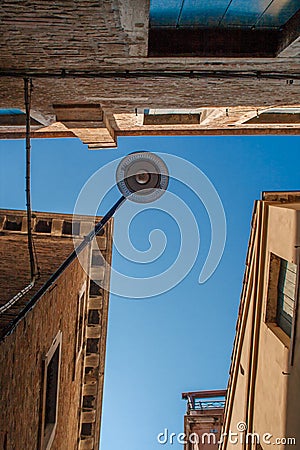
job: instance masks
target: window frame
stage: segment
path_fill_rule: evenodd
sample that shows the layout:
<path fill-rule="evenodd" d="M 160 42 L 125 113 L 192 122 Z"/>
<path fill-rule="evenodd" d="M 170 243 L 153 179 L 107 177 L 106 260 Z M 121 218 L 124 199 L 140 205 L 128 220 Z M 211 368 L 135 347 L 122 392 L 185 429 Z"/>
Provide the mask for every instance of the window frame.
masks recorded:
<path fill-rule="evenodd" d="M 77 309 L 76 327 L 75 350 L 75 369 L 76 371 L 76 366 L 79 360 L 83 350 L 84 346 L 84 340 L 86 329 L 85 331 L 86 325 L 86 309 L 87 295 L 87 291 L 86 287 L 87 285 L 86 280 L 80 290 L 78 294 Z M 74 378 L 75 376 L 75 370 L 74 372 Z M 79 318 L 82 317 L 82 320 Z M 80 325 L 81 322 L 81 327 Z"/>
<path fill-rule="evenodd" d="M 295 312 L 296 286 L 297 267 L 294 263 L 295 268 L 295 272 L 291 271 L 289 267 L 289 262 L 281 258 L 280 273 L 279 272 L 278 287 L 277 310 L 276 321 L 277 325 L 291 338 L 292 334 L 293 324 Z M 295 274 L 295 286 L 293 282 L 287 281 L 288 272 Z M 293 288 L 293 293 L 291 298 L 288 294 L 287 289 L 289 286 Z M 293 314 L 289 314 L 285 309 L 285 305 L 289 307 Z"/>
<path fill-rule="evenodd" d="M 282 262 L 290 263 L 289 261 L 271 252 L 270 251 L 269 262 L 268 281 L 267 296 L 265 314 L 265 323 L 282 342 L 285 346 L 290 347 L 291 340 L 293 339 L 293 331 L 295 322 L 297 299 L 299 265 L 295 263 L 296 269 L 296 280 L 295 284 L 293 313 L 291 327 L 291 334 L 289 335 L 282 327 L 278 319 L 279 289 L 279 284 Z"/>
<path fill-rule="evenodd" d="M 61 358 L 62 336 L 62 332 L 59 330 L 53 341 L 50 348 L 47 353 L 43 359 L 43 373 L 42 396 L 42 407 L 40 439 L 40 450 L 49 450 L 51 447 L 54 439 L 57 426 L 58 416 L 58 412 L 60 381 Z M 50 424 L 46 424 L 46 416 L 47 394 L 47 382 L 48 368 L 58 348 L 58 354 L 57 373 L 56 384 L 55 415 L 55 421 Z"/>

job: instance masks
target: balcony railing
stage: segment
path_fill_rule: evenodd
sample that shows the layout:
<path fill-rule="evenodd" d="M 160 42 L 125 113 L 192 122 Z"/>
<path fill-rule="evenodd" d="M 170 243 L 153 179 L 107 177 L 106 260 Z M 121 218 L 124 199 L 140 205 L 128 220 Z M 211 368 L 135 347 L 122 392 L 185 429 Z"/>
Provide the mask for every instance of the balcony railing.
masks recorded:
<path fill-rule="evenodd" d="M 193 404 L 191 405 L 193 410 L 206 410 L 220 408 L 224 408 L 225 404 L 225 399 L 223 400 L 217 400 L 207 401 L 197 400 L 195 399 Z"/>
<path fill-rule="evenodd" d="M 203 411 L 203 412 L 215 409 L 224 409 L 225 403 L 226 390 L 215 390 L 213 391 L 206 391 L 188 392 L 182 394 L 182 398 L 187 400 L 187 411 Z"/>

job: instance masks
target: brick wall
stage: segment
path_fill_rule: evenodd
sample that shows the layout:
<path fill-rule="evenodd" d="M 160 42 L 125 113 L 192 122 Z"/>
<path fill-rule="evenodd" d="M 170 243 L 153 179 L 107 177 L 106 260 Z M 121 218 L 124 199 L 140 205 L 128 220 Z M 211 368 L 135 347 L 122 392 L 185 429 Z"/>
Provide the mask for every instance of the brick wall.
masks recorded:
<path fill-rule="evenodd" d="M 23 0 L 2 0 L 0 12 L 0 31 L 2 38 L 0 45 L 0 65 L 2 70 L 26 70 L 33 74 L 34 91 L 32 101 L 32 116 L 46 126 L 56 121 L 54 104 L 99 104 L 105 114 L 135 113 L 136 108 L 230 108 L 239 107 L 263 109 L 272 106 L 299 105 L 300 79 L 299 42 L 294 43 L 275 58 L 217 58 L 179 57 L 159 58 L 147 57 L 148 48 L 149 0 L 105 0 L 100 2 L 93 0 L 84 0 L 76 2 L 52 1 L 40 2 L 36 0 L 29 4 Z M 87 124 L 76 132 L 60 124 L 59 128 L 39 137 L 77 137 L 92 144 L 91 148 L 115 147 L 114 136 L 110 137 L 111 127 L 118 134 L 119 128 L 105 122 L 87 133 Z M 0 78 L 0 108 L 24 108 L 23 79 L 7 76 Z M 148 73 L 170 71 L 192 73 L 217 71 L 242 73 L 231 79 L 205 76 L 188 78 L 180 76 L 171 78 L 155 76 Z M 78 76 L 88 70 L 102 75 L 108 72 L 107 78 L 65 78 L 63 74 L 76 72 Z M 148 72 L 147 77 L 135 77 L 121 78 L 118 74 L 134 71 Z M 194 130 L 194 134 L 206 134 L 213 134 L 207 124 Z M 34 71 L 51 74 L 55 71 L 56 78 L 34 78 Z M 17 138 L 24 137 L 24 129 L 7 130 Z M 222 121 L 211 128 L 229 133 Z M 276 78 L 265 79 L 255 74 L 267 72 Z M 0 126 L 0 138 L 8 138 L 8 134 Z M 130 135 L 138 132 L 127 127 L 124 132 Z M 282 133 L 294 133 L 287 125 Z M 254 74 L 254 78 L 245 78 L 244 74 Z M 183 130 L 181 134 L 193 134 L 190 130 Z M 180 130 L 174 129 L 174 134 L 180 134 Z M 148 131 L 141 129 L 141 133 Z"/>
<path fill-rule="evenodd" d="M 176 78 L 144 78 L 122 79 L 114 78 L 86 80 L 82 79 L 33 79 L 34 88 L 32 102 L 32 116 L 50 123 L 55 121 L 55 115 L 54 104 L 86 104 L 98 102 L 104 111 L 117 113 L 124 112 L 134 113 L 135 108 L 183 108 L 251 106 L 263 107 L 281 105 L 299 105 L 300 80 L 294 80 L 292 85 L 287 84 L 287 80 L 230 79 L 232 80 L 201 78 L 188 79 L 180 77 Z M 0 78 L 0 104 L 2 108 L 14 107 L 24 109 L 23 80 L 11 78 Z M 266 70 L 272 70 L 272 63 L 267 61 L 263 64 L 254 63 L 245 65 L 245 70 L 252 70 L 264 66 Z M 240 66 L 239 62 L 223 65 L 226 70 L 235 70 Z M 292 66 L 294 71 L 300 70 L 300 64 L 292 60 Z M 183 63 L 177 67 L 185 67 Z M 285 67 L 289 64 L 287 60 Z M 184 68 L 196 66 L 192 65 Z M 200 68 L 204 66 L 199 64 Z"/>
<path fill-rule="evenodd" d="M 78 435 L 78 417 L 80 405 L 81 373 L 79 364 L 74 382 L 73 380 L 75 337 L 78 295 L 87 276 L 76 259 L 52 289 L 43 296 L 32 311 L 21 321 L 13 333 L 0 344 L 0 363 L 1 367 L 0 378 L 1 402 L 0 422 L 3 434 L 7 434 L 7 449 L 37 449 L 38 437 L 41 418 L 41 399 L 43 358 L 51 346 L 52 342 L 60 329 L 62 333 L 62 353 L 58 410 L 58 424 L 52 449 L 63 450 L 75 449 Z"/>
<path fill-rule="evenodd" d="M 61 61 L 67 59 L 69 65 L 74 67 L 87 66 L 91 67 L 96 63 L 101 62 L 105 56 L 127 56 L 129 51 L 127 34 L 123 32 L 118 11 L 118 0 L 104 0 L 100 2 L 96 0 L 87 0 L 78 2 L 68 1 L 45 1 L 41 2 L 37 0 L 31 2 L 3 0 L 1 4 L 1 25 L 0 64 L 1 68 L 44 67 L 62 68 Z"/>
<path fill-rule="evenodd" d="M 58 332 L 62 332 L 60 383 L 58 406 L 58 421 L 54 440 L 51 448 L 55 450 L 86 449 L 98 449 L 100 431 L 108 313 L 109 287 L 109 270 L 104 270 L 100 262 L 92 263 L 93 276 L 104 281 L 103 287 L 91 292 L 89 286 L 89 276 L 83 268 L 78 259 L 75 259 L 43 296 L 39 298 L 32 308 L 0 342 L 0 384 L 1 400 L 0 423 L 0 448 L 7 450 L 34 449 L 38 448 L 42 406 L 41 395 L 43 387 L 43 360 Z M 4 270 L 0 278 L 1 292 L 4 292 L 1 303 L 13 295 L 29 281 L 26 237 L 23 232 L 5 230 L 5 220 L 0 220 L 2 228 L 1 242 L 2 248 L 2 265 Z M 38 283 L 42 285 L 74 247 L 71 236 L 62 236 L 64 220 L 71 221 L 72 215 L 38 213 L 35 222 L 39 219 L 52 218 L 51 234 L 43 236 L 35 232 L 34 236 L 43 278 Z M 86 308 L 84 314 L 84 343 L 82 352 L 76 362 L 75 346 L 79 293 L 86 284 Z M 97 244 L 107 262 L 111 263 L 112 231 L 112 222 L 106 225 L 105 233 L 97 238 Z M 17 304 L 15 310 L 7 310 L 6 318 L 14 319 L 33 293 Z M 86 267 L 90 266 L 91 250 L 88 246 L 81 255 L 81 263 Z M 24 212 L 4 211 L 1 218 L 20 218 L 24 221 Z M 77 232 L 86 234 L 90 224 L 85 217 L 80 224 Z M 1 317 L 2 337 L 8 329 L 10 324 Z"/>
<path fill-rule="evenodd" d="M 194 79 L 174 78 L 165 79 L 157 77 L 120 79 L 116 72 L 137 71 L 219 71 L 289 73 L 299 75 L 300 65 L 299 58 L 287 50 L 278 58 L 201 58 L 195 57 L 147 58 L 149 7 L 149 0 L 106 0 L 102 1 L 88 0 L 73 2 L 58 1 L 30 2 L 30 8 L 24 0 L 2 0 L 0 12 L 0 31 L 2 38 L 0 44 L 0 69 L 20 70 L 25 69 L 62 74 L 62 79 L 39 79 L 34 81 L 33 109 L 37 117 L 42 116 L 46 120 L 54 120 L 53 104 L 64 103 L 100 103 L 105 111 L 122 112 L 133 112 L 136 107 L 159 108 L 177 108 L 202 107 L 298 104 L 300 81 L 295 79 L 292 86 L 287 84 L 285 77 L 281 80 L 246 79 L 240 78 L 227 80 L 215 78 Z M 16 107 L 23 108 L 23 79 L 3 78 L 0 81 L 0 107 Z M 80 72 L 89 71 L 103 73 L 107 72 L 116 73 L 112 78 L 96 79 L 63 79 L 63 70 Z"/>
<path fill-rule="evenodd" d="M 19 312 L 61 264 L 74 249 L 73 237 L 62 233 L 64 220 L 71 223 L 72 219 L 72 215 L 67 215 L 40 213 L 36 213 L 32 222 L 34 241 L 37 255 L 37 259 L 40 270 L 40 276 L 32 290 L 17 303 L 5 313 L 0 316 L 0 338 L 5 333 L 6 329 Z M 28 252 L 26 231 L 27 227 L 26 215 L 24 211 L 12 211 L 0 210 L 0 253 L 2 264 L 0 275 L 0 284 L 1 290 L 0 305 L 4 304 L 30 283 L 29 253 Z M 36 225 L 40 220 L 48 222 L 50 226 L 48 232 L 42 232 L 36 231 Z M 91 225 L 91 218 L 85 218 L 81 223 L 81 236 L 86 234 Z M 7 230 L 15 225 L 9 226 L 8 222 L 15 224 L 19 223 L 20 231 Z M 80 241 L 80 235 L 76 238 Z"/>

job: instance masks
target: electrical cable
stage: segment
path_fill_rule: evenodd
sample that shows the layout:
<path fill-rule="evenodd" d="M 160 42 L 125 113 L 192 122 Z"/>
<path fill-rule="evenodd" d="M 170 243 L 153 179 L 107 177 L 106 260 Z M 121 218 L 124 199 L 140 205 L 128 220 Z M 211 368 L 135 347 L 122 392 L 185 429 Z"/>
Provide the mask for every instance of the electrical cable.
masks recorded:
<path fill-rule="evenodd" d="M 31 152 L 30 129 L 30 113 L 31 105 L 32 83 L 32 79 L 24 78 L 24 95 L 25 99 L 26 121 L 26 191 L 27 224 L 28 252 L 29 250 L 30 266 L 31 280 L 35 279 L 36 273 L 36 267 L 33 247 L 32 226 L 31 196 L 30 182 L 31 164 Z"/>
<path fill-rule="evenodd" d="M 91 78 L 98 79 L 120 79 L 143 78 L 189 78 L 198 79 L 209 78 L 232 79 L 256 79 L 293 80 L 300 80 L 300 72 L 269 71 L 255 70 L 206 70 L 196 70 L 192 69 L 188 70 L 143 70 L 103 71 L 93 71 L 89 70 L 83 71 L 62 69 L 58 71 L 44 71 L 32 70 L 28 71 L 24 70 L 0 70 L 0 78 L 7 77 L 12 77 L 21 78 L 28 77 L 32 78 L 59 79 L 73 78 L 76 79 L 86 79 Z"/>
<path fill-rule="evenodd" d="M 220 20 L 219 21 L 218 26 L 220 27 L 222 22 L 224 19 L 228 11 L 230 6 L 231 6 L 233 0 L 230 0 Z"/>
<path fill-rule="evenodd" d="M 109 220 L 123 203 L 127 199 L 122 195 L 117 202 L 113 206 L 99 222 L 95 226 L 91 231 L 65 260 L 61 265 L 51 276 L 45 283 L 34 295 L 26 305 L 19 313 L 15 318 L 12 323 L 10 328 L 9 333 L 10 334 L 19 321 L 31 310 L 36 302 L 56 281 L 65 270 L 78 256 L 91 242 L 101 231 Z M 20 293 L 16 295 L 20 295 Z"/>
<path fill-rule="evenodd" d="M 31 280 L 29 284 L 20 291 L 12 298 L 10 300 L 0 307 L 0 314 L 2 314 L 14 305 L 30 291 L 35 285 L 36 280 L 39 276 L 39 270 L 37 270 L 37 264 L 36 251 L 34 244 L 32 233 L 32 222 L 31 199 L 30 179 L 31 169 L 31 151 L 30 128 L 30 117 L 32 86 L 32 80 L 28 78 L 24 78 L 24 97 L 26 116 L 26 136 L 25 140 L 26 144 L 26 186 L 25 190 L 26 194 L 27 222 L 27 240 L 30 263 L 30 272 Z"/>
<path fill-rule="evenodd" d="M 182 14 L 185 1 L 186 0 L 182 0 L 182 1 L 179 12 L 176 23 L 176 28 L 179 28 L 180 24 L 180 22 Z"/>

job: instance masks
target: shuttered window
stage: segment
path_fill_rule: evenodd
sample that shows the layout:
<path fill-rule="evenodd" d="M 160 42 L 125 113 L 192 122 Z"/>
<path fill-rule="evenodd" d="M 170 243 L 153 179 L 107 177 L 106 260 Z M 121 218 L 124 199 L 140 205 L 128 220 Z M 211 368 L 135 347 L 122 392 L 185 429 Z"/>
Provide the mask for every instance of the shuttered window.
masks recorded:
<path fill-rule="evenodd" d="M 297 267 L 296 265 L 285 260 L 281 259 L 280 264 L 280 269 L 278 281 L 277 315 L 276 317 L 277 323 L 289 337 L 291 337 L 293 317 L 294 313 L 295 296 L 296 288 L 296 275 Z"/>

